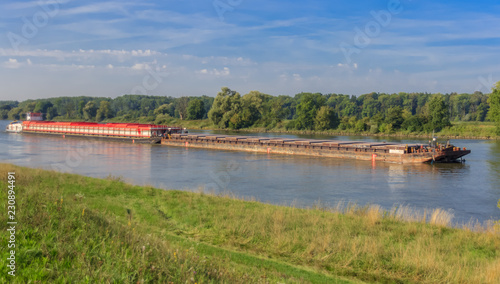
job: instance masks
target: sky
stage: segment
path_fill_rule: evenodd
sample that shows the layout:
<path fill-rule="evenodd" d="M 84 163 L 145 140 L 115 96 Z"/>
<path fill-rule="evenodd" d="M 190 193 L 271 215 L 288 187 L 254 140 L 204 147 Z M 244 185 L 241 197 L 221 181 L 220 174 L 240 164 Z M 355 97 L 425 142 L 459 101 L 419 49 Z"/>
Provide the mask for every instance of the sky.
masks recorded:
<path fill-rule="evenodd" d="M 83 1 L 71 0 L 32 0 L 26 1 L 1 1 L 0 6 L 0 100 L 21 100 L 65 96 L 95 96 L 112 98 L 126 94 L 162 95 L 175 97 L 188 96 L 215 96 L 224 85 L 243 95 L 253 90 L 272 95 L 294 95 L 301 92 L 313 92 L 358 95 L 373 92 L 390 93 L 409 92 L 450 93 L 490 92 L 495 82 L 500 80 L 500 2 L 494 1 L 362 0 L 358 1 L 206 0 Z"/>

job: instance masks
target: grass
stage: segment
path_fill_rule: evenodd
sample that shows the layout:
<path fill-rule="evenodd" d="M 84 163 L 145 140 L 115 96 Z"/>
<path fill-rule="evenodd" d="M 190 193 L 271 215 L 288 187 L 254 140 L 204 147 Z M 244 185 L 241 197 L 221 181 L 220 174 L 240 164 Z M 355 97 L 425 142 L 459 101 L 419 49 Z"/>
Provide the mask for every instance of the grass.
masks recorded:
<path fill-rule="evenodd" d="M 16 217 L 19 224 L 16 238 L 17 274 L 14 282 L 23 283 L 30 281 L 52 282 L 133 283 L 141 282 L 158 283 L 341 283 L 360 282 L 407 283 L 497 283 L 500 278 L 500 236 L 498 227 L 453 228 L 449 226 L 452 217 L 444 210 L 433 210 L 418 214 L 407 207 L 398 207 L 385 212 L 378 206 L 359 206 L 351 204 L 340 204 L 335 208 L 324 208 L 319 204 L 309 209 L 271 205 L 238 199 L 230 196 L 159 189 L 129 185 L 116 178 L 100 179 L 0 164 L 0 187 L 7 188 L 7 171 L 16 171 Z M 8 232 L 2 226 L 0 247 L 7 247 Z M 1 195 L 0 202 L 5 208 L 7 203 L 6 193 Z M 0 224 L 6 225 L 6 214 L 1 214 Z M 7 267 L 1 266 L 1 276 L 7 275 Z M 2 249 L 0 257 L 5 260 L 8 252 Z"/>
<path fill-rule="evenodd" d="M 443 129 L 440 133 L 440 135 L 445 136 L 461 138 L 467 138 L 494 139 L 499 137 L 496 134 L 496 128 L 495 123 L 491 122 L 453 122 L 451 127 Z"/>

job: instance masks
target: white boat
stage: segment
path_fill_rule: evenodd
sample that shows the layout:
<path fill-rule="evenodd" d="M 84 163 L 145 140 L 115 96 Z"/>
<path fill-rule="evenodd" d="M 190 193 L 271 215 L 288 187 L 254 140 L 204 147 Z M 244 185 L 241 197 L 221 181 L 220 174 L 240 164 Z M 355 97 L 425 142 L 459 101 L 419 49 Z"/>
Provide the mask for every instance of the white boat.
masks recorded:
<path fill-rule="evenodd" d="M 12 121 L 6 128 L 6 132 L 17 133 L 21 133 L 23 129 L 23 127 L 22 122 L 18 121 Z"/>

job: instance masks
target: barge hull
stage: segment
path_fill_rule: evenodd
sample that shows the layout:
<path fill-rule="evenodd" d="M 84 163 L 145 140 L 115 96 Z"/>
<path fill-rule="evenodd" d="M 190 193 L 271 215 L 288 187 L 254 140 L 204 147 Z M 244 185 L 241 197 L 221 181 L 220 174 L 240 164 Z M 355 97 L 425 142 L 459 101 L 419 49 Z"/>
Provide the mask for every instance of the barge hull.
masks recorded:
<path fill-rule="evenodd" d="M 41 121 L 23 121 L 21 124 L 15 126 L 21 126 L 21 133 L 56 136 L 64 138 L 69 137 L 87 138 L 136 143 L 147 144 L 155 144 L 160 143 L 162 137 L 169 134 L 182 132 L 181 128 L 162 125 L 143 124 L 135 123 L 107 123 L 85 122 L 63 122 Z M 14 126 L 9 125 L 11 129 Z"/>

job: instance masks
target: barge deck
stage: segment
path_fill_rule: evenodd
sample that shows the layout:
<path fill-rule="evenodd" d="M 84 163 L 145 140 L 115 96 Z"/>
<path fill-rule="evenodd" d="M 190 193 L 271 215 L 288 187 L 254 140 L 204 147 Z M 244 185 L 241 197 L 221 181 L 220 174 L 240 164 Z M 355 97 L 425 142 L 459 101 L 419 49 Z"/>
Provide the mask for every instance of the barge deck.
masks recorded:
<path fill-rule="evenodd" d="M 338 158 L 388 162 L 406 164 L 432 162 L 457 162 L 462 160 L 462 157 L 470 153 L 470 150 L 449 145 L 434 146 L 421 144 L 404 144 L 380 142 L 347 141 L 279 138 L 247 136 L 217 135 L 194 134 L 171 134 L 161 140 L 162 145 L 188 147 L 210 149 L 257 152 L 272 154 L 301 155 Z"/>

